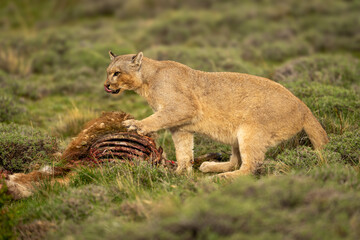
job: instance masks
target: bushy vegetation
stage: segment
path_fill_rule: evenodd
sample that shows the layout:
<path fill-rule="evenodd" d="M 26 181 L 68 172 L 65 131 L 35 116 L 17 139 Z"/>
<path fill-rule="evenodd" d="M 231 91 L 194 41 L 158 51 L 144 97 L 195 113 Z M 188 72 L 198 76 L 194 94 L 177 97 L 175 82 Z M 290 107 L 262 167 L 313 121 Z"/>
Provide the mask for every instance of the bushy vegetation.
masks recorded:
<path fill-rule="evenodd" d="M 7 122 L 7 123 L 11 122 L 16 121 L 19 116 L 22 112 L 23 114 L 24 109 L 21 108 L 19 102 L 17 101 L 13 98 L 9 96 L 4 94 L 5 95 L 0 96 L 0 122 Z"/>
<path fill-rule="evenodd" d="M 215 189 L 211 183 L 204 183 L 198 187 L 196 196 L 183 202 L 177 197 L 167 198 L 154 201 L 137 201 L 133 204 L 123 203 L 118 212 L 113 210 L 103 212 L 99 211 L 76 227 L 66 226 L 64 231 L 57 233 L 55 239 L 62 239 L 70 236 L 82 239 L 96 239 L 95 235 L 101 234 L 104 238 L 115 239 L 121 238 L 138 239 L 148 238 L 153 239 L 259 239 L 308 238 L 351 239 L 359 237 L 358 227 L 360 223 L 358 212 L 352 211 L 359 208 L 358 197 L 358 192 L 342 188 L 340 184 L 326 183 L 306 177 L 294 177 L 290 175 L 274 178 L 264 178 L 258 181 L 250 178 L 242 178 L 220 189 Z"/>
<path fill-rule="evenodd" d="M 292 60 L 289 61 L 282 66 L 276 69 L 273 79 L 277 81 L 294 81 L 319 82 L 325 84 L 335 85 L 350 88 L 354 88 L 358 91 L 358 87 L 360 84 L 360 80 L 358 77 L 360 73 L 360 63 L 358 59 L 348 55 L 321 54 L 323 55 L 316 55 L 308 57 L 303 57 Z"/>
<path fill-rule="evenodd" d="M 56 151 L 61 151 L 80 130 L 84 122 L 97 116 L 102 111 L 126 111 L 138 119 L 151 115 L 152 110 L 141 97 L 131 92 L 116 96 L 105 94 L 102 86 L 109 61 L 108 49 L 119 55 L 143 51 L 145 56 L 160 60 L 175 60 L 202 71 L 231 71 L 248 73 L 270 78 L 285 86 L 299 98 L 306 103 L 329 134 L 330 142 L 322 151 L 314 151 L 304 131 L 267 152 L 266 159 L 257 176 L 240 178 L 234 182 L 207 180 L 207 176 L 196 171 L 191 176 L 177 176 L 171 172 L 145 164 L 104 166 L 77 169 L 67 186 L 43 181 L 35 195 L 26 200 L 12 201 L 6 194 L 6 188 L 0 189 L 0 239 L 89 239 L 110 238 L 142 239 L 146 238 L 171 239 L 358 239 L 360 235 L 359 195 L 360 183 L 360 43 L 360 2 L 336 0 L 288 1 L 246 0 L 242 1 L 226 0 L 177 1 L 173 0 L 62 0 L 46 1 L 2 0 L 0 6 L 0 168 L 15 172 L 26 172 L 46 164 L 57 164 L 50 156 Z M 196 156 L 211 152 L 220 153 L 222 160 L 227 160 L 232 152 L 230 147 L 196 135 L 194 152 Z M 157 143 L 163 147 L 169 159 L 176 160 L 170 133 L 164 130 L 158 133 Z"/>
<path fill-rule="evenodd" d="M 0 123 L 0 167 L 10 172 L 26 172 L 36 167 L 35 164 L 39 165 L 45 162 L 51 163 L 51 154 L 55 153 L 58 149 L 57 142 L 54 138 L 47 135 L 29 126 L 23 126 L 15 124 L 6 124 Z"/>

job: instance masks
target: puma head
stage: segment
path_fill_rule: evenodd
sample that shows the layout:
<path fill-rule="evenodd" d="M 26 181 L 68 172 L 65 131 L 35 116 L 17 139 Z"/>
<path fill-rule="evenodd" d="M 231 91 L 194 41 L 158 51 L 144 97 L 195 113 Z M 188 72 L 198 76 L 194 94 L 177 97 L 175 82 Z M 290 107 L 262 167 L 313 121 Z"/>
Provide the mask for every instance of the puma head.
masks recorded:
<path fill-rule="evenodd" d="M 135 55 L 132 54 L 128 55 L 123 55 L 117 56 L 109 50 L 109 54 L 111 62 L 107 69 L 107 78 L 104 84 L 105 91 L 113 94 L 117 94 L 125 90 L 135 90 L 142 86 L 142 82 L 140 72 L 143 56 L 142 51 Z"/>

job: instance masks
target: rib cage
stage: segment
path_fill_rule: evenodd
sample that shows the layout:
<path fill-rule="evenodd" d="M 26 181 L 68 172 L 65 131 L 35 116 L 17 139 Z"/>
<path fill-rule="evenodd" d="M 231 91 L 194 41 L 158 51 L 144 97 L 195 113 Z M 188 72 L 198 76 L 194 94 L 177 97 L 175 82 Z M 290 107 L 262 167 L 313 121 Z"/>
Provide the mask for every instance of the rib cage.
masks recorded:
<path fill-rule="evenodd" d="M 145 160 L 152 163 L 154 165 L 161 163 L 162 154 L 163 150 L 160 146 L 157 150 L 154 140 L 152 138 L 145 136 L 141 136 L 135 133 L 129 132 L 120 132 L 118 133 L 105 135 L 97 140 L 96 142 L 91 145 L 89 152 L 93 160 L 100 163 L 107 162 L 119 161 L 120 160 L 124 162 L 134 160 L 134 159 Z"/>

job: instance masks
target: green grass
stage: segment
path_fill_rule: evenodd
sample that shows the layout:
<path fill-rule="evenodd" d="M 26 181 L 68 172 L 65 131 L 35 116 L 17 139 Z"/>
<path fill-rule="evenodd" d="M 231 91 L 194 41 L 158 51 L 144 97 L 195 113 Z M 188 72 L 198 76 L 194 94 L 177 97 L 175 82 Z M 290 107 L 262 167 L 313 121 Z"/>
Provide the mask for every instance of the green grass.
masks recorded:
<path fill-rule="evenodd" d="M 57 164 L 50 156 L 57 148 L 61 151 L 80 130 L 84 122 L 99 115 L 103 111 L 125 111 L 142 120 L 153 112 L 144 99 L 132 92 L 127 92 L 120 96 L 114 96 L 104 93 L 102 85 L 106 77 L 106 68 L 109 62 L 108 49 L 119 55 L 143 51 L 145 56 L 160 60 L 174 60 L 204 71 L 229 71 L 249 73 L 270 78 L 282 84 L 308 105 L 329 134 L 330 142 L 322 152 L 312 150 L 310 142 L 304 132 L 268 151 L 266 159 L 257 176 L 240 178 L 233 182 L 221 181 L 213 182 L 196 170 L 191 176 L 177 176 L 167 170 L 143 164 L 107 166 L 77 169 L 68 186 L 43 181 L 31 198 L 15 201 L 8 198 L 4 188 L 0 193 L 0 239 L 120 239 L 284 239 L 358 239 L 360 235 L 360 208 L 359 203 L 360 175 L 360 94 L 359 2 L 338 0 L 288 1 L 238 1 L 228 0 L 224 1 L 106 0 L 45 1 L 4 0 L 0 2 L 0 154 L 1 168 L 18 172 L 29 171 L 46 163 Z M 227 160 L 231 152 L 230 147 L 196 135 L 194 152 L 196 156 L 217 151 Z M 175 160 L 175 151 L 169 131 L 162 130 L 158 132 L 157 144 L 162 146 L 170 160 Z"/>

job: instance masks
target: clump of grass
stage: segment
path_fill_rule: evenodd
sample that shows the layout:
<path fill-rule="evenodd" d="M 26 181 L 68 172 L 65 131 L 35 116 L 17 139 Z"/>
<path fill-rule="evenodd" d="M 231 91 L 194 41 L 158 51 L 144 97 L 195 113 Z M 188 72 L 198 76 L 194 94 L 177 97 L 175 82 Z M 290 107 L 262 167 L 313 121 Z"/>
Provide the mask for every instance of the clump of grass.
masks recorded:
<path fill-rule="evenodd" d="M 58 144 L 56 140 L 40 131 L 28 126 L 24 126 L 15 124 L 6 124 L 0 123 L 0 166 L 6 170 L 13 172 L 23 172 L 31 170 L 36 165 L 47 162 L 47 163 L 51 162 L 51 155 L 58 150 Z"/>
<path fill-rule="evenodd" d="M 73 137 L 80 133 L 82 129 L 84 124 L 92 119 L 96 118 L 98 115 L 97 113 L 91 110 L 87 109 L 83 110 L 84 109 L 79 109 L 75 107 L 71 109 L 65 114 L 60 116 L 57 124 L 53 127 L 52 132 L 55 136 L 60 136 L 65 138 L 68 137 Z"/>

